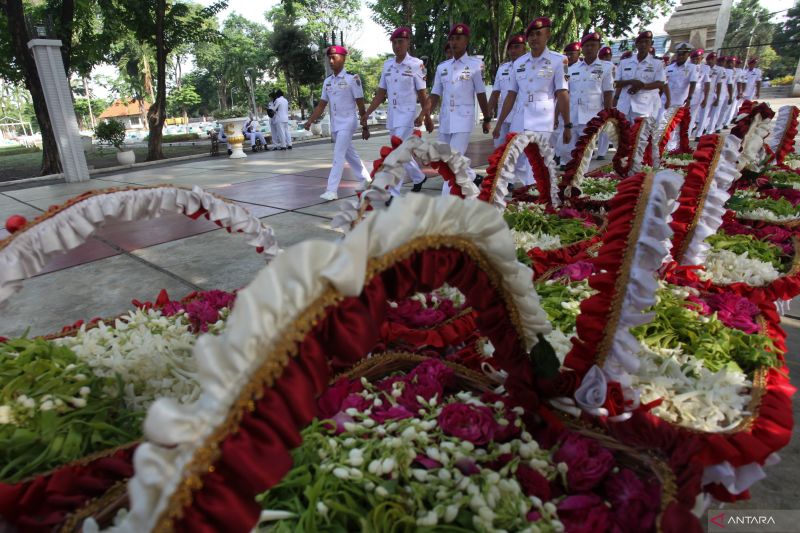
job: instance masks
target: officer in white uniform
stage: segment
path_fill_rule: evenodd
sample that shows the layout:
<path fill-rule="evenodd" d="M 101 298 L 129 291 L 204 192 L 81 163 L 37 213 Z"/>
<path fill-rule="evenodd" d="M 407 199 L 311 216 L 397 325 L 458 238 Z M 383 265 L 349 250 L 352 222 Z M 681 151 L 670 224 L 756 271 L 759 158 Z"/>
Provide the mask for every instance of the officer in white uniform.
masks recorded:
<path fill-rule="evenodd" d="M 426 87 L 426 70 L 422 60 L 411 56 L 408 52 L 411 36 L 411 28 L 399 27 L 390 36 L 395 57 L 385 60 L 376 93 L 362 120 L 362 126 L 366 127 L 368 118 L 376 108 L 388 98 L 388 117 L 386 126 L 392 136 L 396 136 L 404 140 L 411 136 L 415 126 L 419 126 L 422 122 L 424 110 L 417 114 L 417 101 L 421 102 L 424 107 L 427 100 Z M 427 178 L 414 159 L 404 166 L 414 185 L 412 191 L 419 192 Z M 399 190 L 395 189 L 390 192 L 394 195 L 399 195 Z"/>
<path fill-rule="evenodd" d="M 563 55 L 551 51 L 546 47 L 551 33 L 551 20 L 546 17 L 539 17 L 530 23 L 525 32 L 531 52 L 517 59 L 514 63 L 512 82 L 493 134 L 496 139 L 500 134 L 500 125 L 512 111 L 518 98 L 519 103 L 512 122 L 511 131 L 552 133 L 554 126 L 554 117 L 557 110 L 565 126 L 561 142 L 570 143 L 572 135 L 572 125 L 570 121 L 570 101 L 563 69 L 566 59 Z M 520 157 L 517 162 L 515 173 L 518 181 L 528 182 L 533 173 L 526 158 Z"/>
<path fill-rule="evenodd" d="M 725 125 L 729 107 L 734 104 L 735 90 L 735 86 L 734 73 L 730 56 L 720 57 L 718 63 L 719 71 L 718 84 L 721 86 L 720 97 L 718 101 L 717 108 L 713 125 L 713 130 L 719 132 Z"/>
<path fill-rule="evenodd" d="M 748 66 L 744 73 L 744 87 L 743 98 L 751 100 L 756 100 L 760 98 L 760 93 L 762 78 L 762 71 L 757 67 L 758 59 L 759 58 L 753 57 L 748 60 Z"/>
<path fill-rule="evenodd" d="M 464 154 L 468 148 L 470 136 L 475 124 L 475 98 L 477 98 L 483 117 L 483 132 L 488 133 L 491 120 L 483 77 L 483 60 L 467 55 L 467 46 L 469 42 L 470 30 L 466 24 L 458 23 L 451 28 L 448 38 L 453 57 L 438 65 L 426 112 L 426 116 L 441 103 L 438 141 L 449 144 L 453 150 Z M 449 194 L 449 188 L 446 181 L 443 186 L 443 194 Z M 471 179 L 475 178 L 474 170 L 468 169 Z"/>
<path fill-rule="evenodd" d="M 715 52 L 711 52 L 706 55 L 705 67 L 707 67 L 707 74 L 706 85 L 708 89 L 706 97 L 704 94 L 704 99 L 701 103 L 700 113 L 698 117 L 697 126 L 695 135 L 696 139 L 705 134 L 712 130 L 712 121 L 715 110 L 716 109 L 714 103 L 717 99 L 718 95 L 718 90 L 719 68 L 716 64 L 717 56 Z"/>
<path fill-rule="evenodd" d="M 362 117 L 365 112 L 361 82 L 358 76 L 347 73 L 343 67 L 348 53 L 347 49 L 341 46 L 330 46 L 327 50 L 327 55 L 333 74 L 324 81 L 321 99 L 304 126 L 306 130 L 320 117 L 329 103 L 331 107 L 330 114 L 331 129 L 334 142 L 333 164 L 328 178 L 327 189 L 320 197 L 325 200 L 338 200 L 337 190 L 342 177 L 344 163 L 346 160 L 359 182 L 355 190 L 363 190 L 370 181 L 370 176 L 362 161 L 352 145 L 352 137 L 359 121 L 355 111 Z M 362 132 L 362 138 L 369 139 L 369 131 L 365 128 Z"/>
<path fill-rule="evenodd" d="M 613 100 L 614 106 L 622 113 L 626 116 L 630 114 L 630 94 L 626 91 L 622 91 L 617 83 L 621 78 L 622 69 L 621 68 L 622 64 L 625 60 L 630 59 L 633 55 L 632 51 L 629 50 L 622 53 L 620 57 L 620 61 L 615 70 L 615 94 Z"/>
<path fill-rule="evenodd" d="M 614 90 L 613 65 L 609 62 L 599 60 L 597 56 L 600 46 L 600 35 L 596 32 L 591 32 L 583 36 L 580 43 L 583 54 L 583 60 L 569 67 L 568 76 L 570 99 L 571 121 L 574 125 L 574 134 L 569 146 L 570 153 L 574 148 L 578 137 L 582 135 L 587 124 L 600 112 L 611 107 Z"/>
<path fill-rule="evenodd" d="M 292 150 L 292 140 L 291 133 L 289 129 L 289 104 L 281 89 L 276 90 L 275 109 L 275 122 L 277 130 L 280 132 L 280 141 L 279 148 Z"/>
<path fill-rule="evenodd" d="M 580 134 L 580 130 L 574 130 L 575 135 L 572 136 L 571 142 L 566 144 L 562 141 L 563 137 L 564 125 L 558 118 L 558 113 L 557 109 L 554 118 L 555 128 L 551 136 L 551 142 L 555 148 L 556 157 L 560 164 L 560 170 L 564 170 L 566 165 L 571 158 L 571 152 L 577 138 Z M 581 42 L 572 42 L 564 47 L 563 51 L 567 60 L 564 66 L 564 75 L 569 85 L 571 67 L 582 62 L 580 55 L 581 53 Z M 574 114 L 575 109 L 571 106 L 571 110 Z"/>
<path fill-rule="evenodd" d="M 502 107 L 508 92 L 511 81 L 513 62 L 518 58 L 526 53 L 527 49 L 526 42 L 524 34 L 515 34 L 509 40 L 507 46 L 507 54 L 510 60 L 502 64 L 498 69 L 494 79 L 493 90 L 489 99 L 489 108 L 493 115 L 497 116 Z M 506 118 L 501 126 L 500 137 L 494 140 L 494 146 L 497 147 L 503 144 L 510 130 L 513 113 Z"/>
<path fill-rule="evenodd" d="M 745 81 L 744 76 L 744 69 L 740 68 L 740 61 L 736 56 L 732 56 L 733 70 L 734 73 L 733 78 L 734 82 L 733 86 L 734 94 L 734 99 L 732 104 L 728 110 L 728 115 L 725 124 L 730 124 L 735 116 L 744 100 L 743 94 Z"/>
<path fill-rule="evenodd" d="M 635 43 L 637 50 L 637 54 L 621 62 L 619 66 L 619 74 L 617 84 L 617 94 L 624 90 L 630 94 L 630 110 L 627 117 L 632 121 L 641 116 L 657 118 L 662 104 L 659 92 L 665 85 L 666 81 L 663 62 L 650 54 L 653 36 L 651 31 L 642 31 L 637 37 Z M 670 103 L 668 97 L 665 103 L 668 107 Z"/>
<path fill-rule="evenodd" d="M 708 99 L 709 87 L 709 77 L 710 67 L 702 62 L 704 51 L 701 47 L 691 52 L 689 60 L 696 70 L 696 74 L 697 80 L 690 104 L 690 117 L 689 134 L 691 137 L 696 127 L 699 134 L 699 126 L 703 119 L 701 115 L 704 113 L 704 108 Z"/>
<path fill-rule="evenodd" d="M 259 122 L 254 118 L 252 113 L 250 113 L 249 118 L 244 124 L 242 130 L 242 134 L 247 138 L 251 145 L 255 145 L 257 140 L 259 140 L 264 148 L 266 148 L 266 141 L 262 132 L 259 131 Z"/>
<path fill-rule="evenodd" d="M 683 42 L 677 45 L 675 56 L 675 61 L 671 63 L 667 66 L 665 74 L 671 103 L 676 106 L 681 106 L 690 107 L 696 88 L 698 80 L 698 70 L 696 65 L 689 60 L 689 56 L 692 51 L 692 46 L 687 42 Z"/>
<path fill-rule="evenodd" d="M 270 101 L 267 107 L 267 113 L 269 121 L 272 140 L 271 150 L 276 150 L 280 146 L 281 140 L 281 132 L 278 128 L 275 119 L 275 111 L 277 106 L 276 102 L 277 94 L 276 90 L 270 93 Z"/>
<path fill-rule="evenodd" d="M 609 148 L 610 140 L 608 133 L 604 131 L 602 131 L 598 139 L 597 152 L 597 160 L 604 160 Z M 616 81 L 616 65 L 613 64 L 612 59 L 613 55 L 611 47 L 606 46 L 602 47 L 598 53 L 598 58 L 602 61 L 606 61 L 612 64 L 612 80 Z M 613 104 L 613 94 L 612 96 L 612 106 Z"/>

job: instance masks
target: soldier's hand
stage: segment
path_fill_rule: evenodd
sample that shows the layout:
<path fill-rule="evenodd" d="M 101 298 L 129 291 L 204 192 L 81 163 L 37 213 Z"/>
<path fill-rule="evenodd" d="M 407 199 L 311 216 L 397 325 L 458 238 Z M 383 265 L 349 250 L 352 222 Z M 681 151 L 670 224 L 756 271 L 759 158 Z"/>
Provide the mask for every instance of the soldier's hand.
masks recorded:
<path fill-rule="evenodd" d="M 665 109 L 669 109 L 671 105 L 671 101 L 668 99 L 666 99 L 665 102 Z"/>
<path fill-rule="evenodd" d="M 423 119 L 422 115 L 418 115 L 414 122 L 414 126 L 418 128 L 418 127 L 422 126 L 423 123 Z"/>
<path fill-rule="evenodd" d="M 430 116 L 426 116 L 428 117 L 425 117 L 424 122 L 425 128 L 428 133 L 432 133 L 434 129 L 434 124 L 432 119 Z"/>
<path fill-rule="evenodd" d="M 565 145 L 569 144 L 571 141 L 572 134 L 572 130 L 571 128 L 567 128 L 565 127 L 563 131 L 562 140 Z"/>
<path fill-rule="evenodd" d="M 501 126 L 499 122 L 495 127 L 492 132 L 492 136 L 494 139 L 498 139 L 500 136 L 500 128 Z"/>
<path fill-rule="evenodd" d="M 361 118 L 360 122 L 362 126 L 362 128 L 367 128 L 368 126 L 368 120 L 366 115 L 363 115 Z"/>
<path fill-rule="evenodd" d="M 483 122 L 482 125 L 482 129 L 484 134 L 489 134 L 490 130 L 490 123 L 486 122 Z"/>
<path fill-rule="evenodd" d="M 304 129 L 308 131 L 311 127 L 311 122 L 309 121 L 307 121 L 303 126 Z"/>
<path fill-rule="evenodd" d="M 727 105 L 731 105 L 733 101 L 731 98 L 729 98 L 727 104 Z"/>
<path fill-rule="evenodd" d="M 715 99 L 713 103 L 712 104 L 713 107 L 717 107 L 718 105 L 718 99 Z"/>
<path fill-rule="evenodd" d="M 701 107 L 706 107 L 707 102 L 708 101 L 704 98 L 701 103 L 700 106 Z"/>
<path fill-rule="evenodd" d="M 364 140 L 368 140 L 370 137 L 370 132 L 369 130 L 366 126 L 362 128 L 362 139 Z"/>

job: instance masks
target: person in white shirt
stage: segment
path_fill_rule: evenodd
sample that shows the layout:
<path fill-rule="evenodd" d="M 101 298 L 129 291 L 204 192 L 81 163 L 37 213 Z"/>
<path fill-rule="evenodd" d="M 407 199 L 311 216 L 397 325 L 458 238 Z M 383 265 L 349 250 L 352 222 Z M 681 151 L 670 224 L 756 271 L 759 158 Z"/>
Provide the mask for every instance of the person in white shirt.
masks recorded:
<path fill-rule="evenodd" d="M 637 54 L 630 58 L 620 62 L 615 100 L 619 99 L 620 91 L 626 91 L 630 96 L 630 110 L 627 117 L 632 121 L 639 117 L 650 117 L 657 118 L 662 102 L 659 93 L 665 86 L 666 81 L 663 62 L 650 54 L 653 36 L 651 31 L 644 31 L 639 33 L 635 42 Z M 664 106 L 669 107 L 671 101 L 668 94 Z"/>
<path fill-rule="evenodd" d="M 690 55 L 690 61 L 694 66 L 697 72 L 697 79 L 692 97 L 690 103 L 690 116 L 689 135 L 691 136 L 696 130 L 698 134 L 696 139 L 699 140 L 699 135 L 700 127 L 703 121 L 710 88 L 709 78 L 710 66 L 702 63 L 704 54 L 704 50 L 701 48 L 693 51 Z"/>
<path fill-rule="evenodd" d="M 716 64 L 717 56 L 716 52 L 711 52 L 706 55 L 706 65 L 708 68 L 708 76 L 707 80 L 708 92 L 705 100 L 705 105 L 701 105 L 701 112 L 698 118 L 698 122 L 695 135 L 698 140 L 700 136 L 713 132 L 713 128 L 715 119 L 714 116 L 717 111 L 718 105 L 717 103 L 720 96 L 721 87 L 720 78 L 722 74 L 722 69 Z"/>
<path fill-rule="evenodd" d="M 597 157 L 598 160 L 604 160 L 609 148 L 610 140 L 608 133 L 604 131 L 602 131 L 598 140 Z M 598 58 L 602 61 L 606 61 L 612 64 L 612 80 L 616 81 L 616 65 L 613 64 L 612 60 L 613 56 L 612 49 L 607 46 L 603 46 L 598 53 Z M 613 103 L 613 94 L 612 96 L 612 105 Z"/>
<path fill-rule="evenodd" d="M 744 88 L 744 70 L 739 67 L 740 61 L 736 56 L 732 56 L 733 78 L 733 86 L 734 96 L 732 105 L 728 109 L 728 113 L 726 117 L 725 124 L 726 125 L 730 124 L 735 116 L 744 100 L 743 96 Z"/>
<path fill-rule="evenodd" d="M 615 108 L 625 115 L 629 115 L 630 111 L 630 94 L 626 91 L 622 91 L 621 88 L 618 88 L 617 83 L 621 78 L 622 69 L 621 68 L 623 62 L 633 56 L 633 52 L 629 50 L 621 54 L 619 63 L 615 69 L 615 86 L 616 90 L 612 102 Z"/>
<path fill-rule="evenodd" d="M 266 148 L 266 141 L 262 132 L 259 131 L 259 123 L 254 117 L 252 113 L 249 113 L 249 119 L 244 124 L 242 130 L 242 134 L 247 138 L 251 145 L 255 146 L 256 142 L 260 142 L 262 147 Z"/>
<path fill-rule="evenodd" d="M 511 81 L 513 64 L 515 60 L 526 53 L 527 48 L 524 34 L 516 34 L 509 38 L 507 46 L 507 54 L 510 61 L 503 63 L 498 69 L 494 81 L 493 90 L 489 99 L 489 108 L 491 113 L 496 117 L 503 106 Z M 494 146 L 497 147 L 503 143 L 510 130 L 513 113 L 505 119 L 501 127 L 500 137 L 494 140 Z"/>
<path fill-rule="evenodd" d="M 716 115 L 713 128 L 718 134 L 727 123 L 727 119 L 729 108 L 734 104 L 735 92 L 735 83 L 732 56 L 726 56 L 718 60 L 718 67 L 721 67 L 718 83 L 721 87 L 721 97 L 718 102 Z"/>
<path fill-rule="evenodd" d="M 388 116 L 386 126 L 392 136 L 396 136 L 404 140 L 411 136 L 415 127 L 421 125 L 425 114 L 424 107 L 427 101 L 426 86 L 426 70 L 423 61 L 408 54 L 411 36 L 411 28 L 399 27 L 391 34 L 390 39 L 395 57 L 387 59 L 384 63 L 377 91 L 362 120 L 362 126 L 366 127 L 368 118 L 377 107 L 388 99 Z M 428 179 L 413 158 L 405 167 L 407 174 L 411 177 L 413 184 L 412 192 L 421 192 L 422 184 Z M 417 114 L 417 101 L 422 104 L 422 110 Z M 399 195 L 399 188 L 391 191 L 393 195 Z"/>
<path fill-rule="evenodd" d="M 279 88 L 275 92 L 276 96 L 275 103 L 275 122 L 277 130 L 280 132 L 280 140 L 279 149 L 292 149 L 292 140 L 291 133 L 289 129 L 289 104 L 283 93 Z"/>
<path fill-rule="evenodd" d="M 611 108 L 614 90 L 613 65 L 609 62 L 599 60 L 597 56 L 600 46 L 600 35 L 596 31 L 584 35 L 580 43 L 583 54 L 583 60 L 570 66 L 568 70 L 568 78 L 570 99 L 571 121 L 574 125 L 574 134 L 568 146 L 570 153 L 574 148 L 578 137 L 582 135 L 587 123 L 603 110 Z"/>
<path fill-rule="evenodd" d="M 696 89 L 698 78 L 698 70 L 696 65 L 688 60 L 692 49 L 691 45 L 687 42 L 682 42 L 677 46 L 675 54 L 675 61 L 668 65 L 665 72 L 669 97 L 672 104 L 676 106 L 690 107 L 693 96 Z"/>
<path fill-rule="evenodd" d="M 558 110 L 555 110 L 554 120 L 555 128 L 551 136 L 551 142 L 555 148 L 556 158 L 560 165 L 560 170 L 563 170 L 571 158 L 571 153 L 577 138 L 581 134 L 579 130 L 575 131 L 569 143 L 562 142 L 564 128 L 563 127 L 564 123 L 558 120 Z M 572 66 L 578 64 L 582 61 L 580 56 L 581 52 L 581 42 L 572 42 L 564 47 L 563 52 L 566 58 L 566 62 L 564 65 L 564 75 L 568 84 L 570 79 L 570 70 Z M 574 112 L 574 106 L 570 109 Z"/>
<path fill-rule="evenodd" d="M 566 61 L 566 57 L 548 49 L 547 43 L 551 35 L 551 20 L 546 17 L 538 17 L 527 26 L 526 32 L 530 53 L 520 57 L 514 62 L 512 82 L 493 133 L 494 138 L 499 138 L 501 125 L 513 110 L 518 99 L 519 103 L 512 122 L 511 132 L 539 132 L 551 135 L 554 129 L 554 117 L 557 110 L 564 125 L 562 140 L 567 145 L 572 139 L 572 124 L 570 120 L 570 103 L 567 82 L 563 73 L 563 66 Z M 515 171 L 516 179 L 527 184 L 532 183 L 532 171 L 527 158 L 521 157 L 517 161 Z"/>
<path fill-rule="evenodd" d="M 362 117 L 365 112 L 363 93 L 360 78 L 345 71 L 344 66 L 348 52 L 345 47 L 333 45 L 327 49 L 328 62 L 333 72 L 324 82 L 321 99 L 304 126 L 306 130 L 322 115 L 327 105 L 330 104 L 330 117 L 332 137 L 334 141 L 333 162 L 328 179 L 326 192 L 319 197 L 327 201 L 339 199 L 337 192 L 341 179 L 345 161 L 350 165 L 352 171 L 359 181 L 355 190 L 363 190 L 371 180 L 367 169 L 352 145 L 352 137 L 359 121 L 355 110 Z M 369 138 L 369 132 L 365 127 L 362 131 L 362 136 L 365 140 Z"/>
<path fill-rule="evenodd" d="M 279 130 L 276 121 L 276 109 L 277 105 L 276 101 L 277 95 L 276 91 L 272 91 L 269 95 L 271 99 L 267 107 L 267 113 L 269 121 L 272 141 L 272 145 L 267 149 L 273 150 L 277 150 L 281 143 L 281 137 L 282 131 Z"/>
<path fill-rule="evenodd" d="M 757 57 L 751 57 L 747 63 L 747 68 L 744 73 L 744 85 L 743 98 L 750 100 L 756 100 L 760 98 L 760 92 L 762 80 L 762 71 L 757 67 L 758 59 Z"/>
<path fill-rule="evenodd" d="M 465 154 L 468 148 L 470 136 L 475 124 L 475 102 L 476 96 L 483 115 L 483 132 L 488 133 L 491 120 L 483 77 L 484 65 L 482 59 L 467 55 L 467 47 L 469 43 L 470 29 L 466 24 L 458 23 L 451 28 L 448 38 L 453 57 L 439 64 L 436 70 L 434 82 L 426 112 L 427 116 L 441 104 L 438 141 L 451 145 L 452 150 Z M 449 194 L 449 188 L 446 181 L 443 186 L 443 194 Z M 470 178 L 475 179 L 475 172 L 469 168 Z"/>

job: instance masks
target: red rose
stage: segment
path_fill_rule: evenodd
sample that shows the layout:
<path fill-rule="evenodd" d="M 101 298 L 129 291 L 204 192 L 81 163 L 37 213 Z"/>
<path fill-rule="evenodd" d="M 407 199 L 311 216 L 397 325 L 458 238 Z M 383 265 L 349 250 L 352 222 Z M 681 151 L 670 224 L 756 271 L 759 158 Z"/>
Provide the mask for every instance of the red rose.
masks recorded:
<path fill-rule="evenodd" d="M 516 472 L 516 477 L 521 486 L 523 491 L 526 496 L 535 496 L 539 498 L 544 502 L 550 501 L 551 497 L 550 482 L 540 473 L 536 470 L 524 464 L 520 464 Z"/>
<path fill-rule="evenodd" d="M 330 418 L 340 411 L 343 402 L 350 394 L 360 392 L 364 389 L 359 380 L 350 380 L 346 378 L 342 378 L 324 392 L 319 398 L 317 404 L 318 404 L 319 414 L 321 418 Z"/>
<path fill-rule="evenodd" d="M 484 406 L 478 406 L 460 403 L 451 403 L 444 407 L 438 418 L 439 425 L 445 434 L 467 441 L 475 445 L 484 445 L 491 441 L 494 436 L 495 421 L 491 409 Z"/>
<path fill-rule="evenodd" d="M 617 382 L 609 382 L 607 385 L 607 389 L 606 400 L 603 407 L 607 409 L 609 413 L 609 416 L 615 416 L 625 412 L 625 408 L 626 400 L 625 400 L 621 385 Z"/>
<path fill-rule="evenodd" d="M 365 399 L 361 394 L 357 393 L 351 393 L 344 399 L 340 407 L 340 410 L 346 410 L 349 408 L 356 408 L 360 413 L 364 411 L 372 406 L 372 400 Z"/>
<path fill-rule="evenodd" d="M 625 469 L 609 477 L 604 484 L 604 491 L 611 504 L 612 518 L 616 526 L 616 531 L 622 532 L 632 532 L 649 531 L 653 529 L 655 521 L 660 509 L 660 486 L 656 483 L 647 484 L 640 480 L 630 469 Z"/>
<path fill-rule="evenodd" d="M 454 370 L 437 359 L 428 359 L 423 362 L 413 369 L 409 374 L 410 381 L 414 381 L 415 378 L 429 378 L 438 383 L 443 387 L 449 386 L 452 382 L 454 378 Z"/>
<path fill-rule="evenodd" d="M 595 440 L 581 436 L 575 433 L 570 433 L 563 441 L 554 456 L 555 462 L 565 462 L 568 467 L 567 475 L 568 489 L 570 493 L 589 491 L 602 481 L 614 465 L 614 458 L 610 451 L 602 446 Z"/>
<path fill-rule="evenodd" d="M 392 406 L 387 400 L 380 408 L 375 408 L 371 416 L 378 424 L 382 424 L 388 420 L 399 420 L 411 418 L 415 415 L 411 411 L 401 405 Z"/>
<path fill-rule="evenodd" d="M 563 370 L 553 379 L 546 380 L 544 379 L 537 379 L 537 386 L 542 395 L 549 398 L 556 397 L 573 397 L 575 390 L 580 386 L 581 378 L 577 372 L 569 370 Z"/>
<path fill-rule="evenodd" d="M 440 402 L 444 392 L 443 386 L 433 374 L 419 374 L 414 376 L 409 375 L 405 381 L 405 385 L 402 394 L 398 399 L 398 403 L 416 413 L 422 406 L 416 397 L 420 397 L 429 402 L 435 395 Z"/>
<path fill-rule="evenodd" d="M 592 533 L 604 531 L 608 531 L 612 523 L 610 510 L 603 500 L 595 494 L 581 494 L 569 496 L 559 503 L 557 507 L 558 518 L 563 523 L 566 533 Z"/>

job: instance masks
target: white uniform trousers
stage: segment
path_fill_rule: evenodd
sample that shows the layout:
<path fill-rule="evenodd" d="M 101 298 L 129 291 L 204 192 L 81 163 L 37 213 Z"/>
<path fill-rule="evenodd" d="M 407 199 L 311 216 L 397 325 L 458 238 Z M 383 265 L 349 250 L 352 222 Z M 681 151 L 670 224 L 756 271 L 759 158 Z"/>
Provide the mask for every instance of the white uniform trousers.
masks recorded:
<path fill-rule="evenodd" d="M 505 141 L 507 136 L 510 131 L 510 122 L 504 122 L 500 127 L 500 136 L 496 139 L 494 139 L 494 147 L 497 148 L 502 145 Z"/>
<path fill-rule="evenodd" d="M 690 115 L 689 132 L 689 137 L 691 138 L 697 127 L 697 131 L 699 131 L 702 109 L 700 105 L 701 102 L 697 102 L 697 103 L 690 106 Z"/>
<path fill-rule="evenodd" d="M 412 183 L 417 184 L 425 180 L 425 175 L 420 168 L 416 160 L 412 158 L 412 160 L 404 165 L 407 177 L 411 177 Z M 406 141 L 413 133 L 413 127 L 396 127 L 389 130 L 391 136 L 395 136 Z M 405 181 L 405 177 L 403 181 L 404 182 L 395 187 L 390 188 L 390 193 L 394 196 L 398 196 L 400 193 L 400 188 Z"/>
<path fill-rule="evenodd" d="M 277 122 L 272 119 L 270 121 L 270 129 L 272 137 L 272 146 L 275 148 L 280 147 L 282 143 L 282 131 Z"/>
<path fill-rule="evenodd" d="M 243 134 L 250 143 L 251 145 L 255 144 L 256 139 L 260 139 L 262 146 L 266 147 L 266 141 L 263 135 L 263 133 L 259 132 L 248 132 Z"/>
<path fill-rule="evenodd" d="M 731 106 L 727 103 L 727 99 L 726 101 L 720 103 L 715 122 L 714 130 L 721 130 L 726 123 L 727 117 Z"/>
<path fill-rule="evenodd" d="M 460 152 L 462 155 L 466 153 L 469 143 L 471 132 L 462 132 L 446 134 L 439 131 L 438 138 L 439 142 L 449 144 L 452 150 Z M 442 195 L 450 195 L 450 189 L 448 184 L 445 180 L 443 184 Z M 468 175 L 471 180 L 475 180 L 475 171 L 468 167 Z"/>
<path fill-rule="evenodd" d="M 523 152 L 517 160 L 515 166 L 515 183 L 519 183 L 525 186 L 533 185 L 535 182 L 532 169 L 527 157 Z M 538 132 L 546 135 L 555 133 L 553 132 Z M 531 130 L 526 130 L 526 133 L 531 133 Z M 561 160 L 562 164 L 564 164 L 565 160 Z"/>
<path fill-rule="evenodd" d="M 327 191 L 336 193 L 341 180 L 345 161 L 349 164 L 352 172 L 355 178 L 362 182 L 369 181 L 370 177 L 368 172 L 358 154 L 352 145 L 352 138 L 355 128 L 346 128 L 333 133 L 334 147 L 332 167 L 328 178 Z"/>
<path fill-rule="evenodd" d="M 276 122 L 276 128 L 279 133 L 280 131 L 280 142 L 279 147 L 292 147 L 292 139 L 290 130 L 288 122 Z"/>
<path fill-rule="evenodd" d="M 728 118 L 726 123 L 731 123 L 736 116 L 740 107 L 744 100 L 745 99 L 740 99 L 736 98 L 738 99 L 734 99 L 733 103 L 730 109 Z"/>

